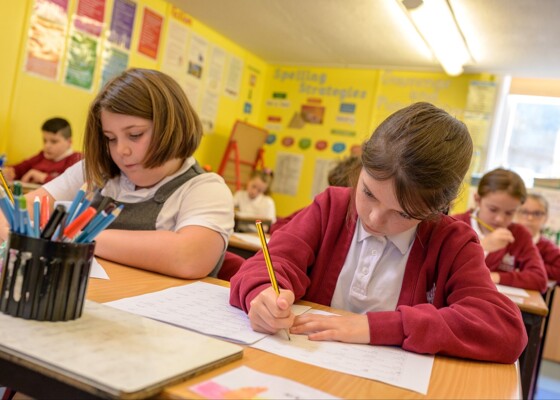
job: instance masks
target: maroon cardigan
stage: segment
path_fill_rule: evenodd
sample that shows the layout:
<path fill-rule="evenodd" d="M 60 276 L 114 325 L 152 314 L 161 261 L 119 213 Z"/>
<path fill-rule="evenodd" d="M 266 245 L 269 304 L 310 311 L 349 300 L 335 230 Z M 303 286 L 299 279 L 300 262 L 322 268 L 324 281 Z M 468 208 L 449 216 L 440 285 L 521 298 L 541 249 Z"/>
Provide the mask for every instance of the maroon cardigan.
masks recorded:
<path fill-rule="evenodd" d="M 543 260 L 545 268 L 547 272 L 548 278 L 556 281 L 560 283 L 560 248 L 551 241 L 541 236 L 539 240 L 536 244 L 538 250 Z"/>
<path fill-rule="evenodd" d="M 407 264 L 396 311 L 367 312 L 370 329 L 370 343 L 374 345 L 396 345 L 416 353 L 440 354 L 512 364 L 519 356 L 528 341 L 519 308 L 506 297 L 498 292 L 491 280 L 484 262 L 484 255 L 475 232 L 465 224 L 442 214 L 434 221 L 425 221 L 419 224 Z M 317 197 L 312 204 L 295 215 L 291 221 L 272 235 L 269 246 L 279 285 L 294 292 L 296 300 L 303 299 L 329 306 L 352 240 L 358 217 L 353 210 L 347 215 L 351 198 L 351 188 L 331 187 Z M 262 251 L 246 260 L 231 281 L 230 303 L 248 312 L 252 298 L 270 285 Z"/>
<path fill-rule="evenodd" d="M 48 182 L 64 172 L 69 167 L 82 159 L 82 154 L 78 152 L 75 152 L 63 159 L 58 161 L 49 160 L 44 157 L 44 153 L 41 151 L 40 153 L 18 164 L 13 166 L 15 173 L 15 180 L 21 179 L 30 169 L 35 169 L 48 174 L 43 184 L 44 183 Z"/>
<path fill-rule="evenodd" d="M 546 272 L 541 258 L 536 247 L 533 243 L 530 232 L 522 225 L 516 223 L 512 223 L 507 227 L 513 234 L 515 241 L 509 244 L 504 248 L 487 254 L 485 259 L 487 267 L 493 272 L 497 272 L 500 276 L 500 284 L 531 290 L 536 290 L 543 293 L 547 290 L 547 281 Z M 514 256 L 515 260 L 514 271 L 507 271 L 500 269 L 503 257 L 507 254 Z M 453 217 L 471 225 L 471 210 L 463 214 L 454 215 Z"/>

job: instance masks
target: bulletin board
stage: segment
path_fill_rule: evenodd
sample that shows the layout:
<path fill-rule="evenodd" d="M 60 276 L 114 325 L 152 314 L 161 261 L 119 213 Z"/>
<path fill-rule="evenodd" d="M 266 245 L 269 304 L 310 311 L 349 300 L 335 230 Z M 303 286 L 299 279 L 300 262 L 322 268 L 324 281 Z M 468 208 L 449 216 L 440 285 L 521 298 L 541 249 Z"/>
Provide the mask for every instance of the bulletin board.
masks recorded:
<path fill-rule="evenodd" d="M 223 157 L 218 172 L 223 177 L 230 188 L 234 192 L 244 187 L 254 169 L 258 167 L 264 167 L 263 160 L 263 147 L 268 136 L 268 131 L 264 129 L 248 123 L 237 120 L 234 125 Z"/>

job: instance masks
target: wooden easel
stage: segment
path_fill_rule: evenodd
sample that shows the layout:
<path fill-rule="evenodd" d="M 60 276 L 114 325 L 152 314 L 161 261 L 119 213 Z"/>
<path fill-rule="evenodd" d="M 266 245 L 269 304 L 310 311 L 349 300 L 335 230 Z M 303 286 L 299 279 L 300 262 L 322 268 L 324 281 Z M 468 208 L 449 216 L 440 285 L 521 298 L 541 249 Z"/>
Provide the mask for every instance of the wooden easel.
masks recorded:
<path fill-rule="evenodd" d="M 264 168 L 264 151 L 263 146 L 269 133 L 265 129 L 240 121 L 236 121 L 233 128 L 223 157 L 218 170 L 218 174 L 222 176 L 230 188 L 234 191 L 240 190 L 247 181 L 252 171 L 258 168 Z"/>

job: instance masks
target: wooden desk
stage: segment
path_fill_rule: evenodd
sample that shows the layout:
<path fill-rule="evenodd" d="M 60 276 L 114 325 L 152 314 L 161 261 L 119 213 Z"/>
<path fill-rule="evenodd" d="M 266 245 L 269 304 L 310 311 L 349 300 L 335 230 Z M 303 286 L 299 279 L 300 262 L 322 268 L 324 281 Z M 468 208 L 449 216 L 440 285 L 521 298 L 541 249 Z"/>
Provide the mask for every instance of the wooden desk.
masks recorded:
<path fill-rule="evenodd" d="M 540 360 L 540 351 L 543 335 L 543 329 L 545 320 L 548 313 L 548 308 L 542 296 L 539 292 L 531 290 L 526 290 L 530 297 L 523 298 L 517 297 L 514 300 L 521 310 L 528 337 L 528 344 L 519 359 L 522 389 L 524 399 L 532 399 L 537 379 Z"/>
<path fill-rule="evenodd" d="M 158 398 L 174 399 L 179 398 L 201 398 L 188 390 L 189 386 L 243 365 L 259 371 L 284 377 L 330 393 L 341 398 L 363 399 L 386 398 L 406 398 L 410 399 L 427 398 L 484 398 L 517 399 L 521 398 L 519 375 L 516 365 L 508 365 L 473 361 L 437 356 L 434 363 L 429 389 L 427 396 L 379 382 L 344 374 L 299 362 L 251 348 L 246 348 L 242 359 L 177 385 L 167 388 Z M 87 298 L 99 302 L 105 302 L 181 285 L 191 282 L 123 266 L 100 260 L 111 279 L 107 280 L 92 279 L 89 284 Z M 80 394 L 75 391 L 68 395 L 69 387 L 63 388 L 59 382 L 47 377 L 41 383 L 49 386 L 42 387 L 39 393 L 35 388 L 35 382 L 21 378 L 17 389 L 32 396 L 75 397 Z M 227 286 L 227 282 L 207 277 L 205 281 Z M 0 376 L 0 382 L 12 386 L 11 382 Z M 327 310 L 330 308 L 312 304 L 314 308 Z M 0 370 L 4 372 L 3 365 Z"/>
<path fill-rule="evenodd" d="M 246 259 L 254 255 L 254 254 L 261 249 L 260 245 L 255 243 L 246 241 L 241 238 L 243 237 L 235 233 L 230 237 L 227 250 L 233 253 L 237 254 Z M 244 233 L 241 235 L 254 235 L 255 238 L 258 238 L 256 231 L 254 234 L 250 233 Z M 266 235 L 267 239 L 270 236 Z"/>

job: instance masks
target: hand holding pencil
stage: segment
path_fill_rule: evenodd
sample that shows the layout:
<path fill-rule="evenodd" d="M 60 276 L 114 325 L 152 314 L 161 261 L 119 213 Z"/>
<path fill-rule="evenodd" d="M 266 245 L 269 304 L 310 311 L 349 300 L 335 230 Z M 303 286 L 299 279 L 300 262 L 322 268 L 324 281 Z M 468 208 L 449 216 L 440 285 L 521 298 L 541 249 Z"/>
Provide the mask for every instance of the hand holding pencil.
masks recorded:
<path fill-rule="evenodd" d="M 249 311 L 249 316 L 253 329 L 260 332 L 273 333 L 281 329 L 285 329 L 288 340 L 291 340 L 288 330 L 292 325 L 295 317 L 291 311 L 291 306 L 294 301 L 294 294 L 288 290 L 281 290 L 278 285 L 275 272 L 272 264 L 261 221 L 256 221 L 257 230 L 261 243 L 266 266 L 272 287 L 263 291 L 251 302 L 251 307 Z"/>
<path fill-rule="evenodd" d="M 513 243 L 514 239 L 513 235 L 509 229 L 500 227 L 495 228 L 486 223 L 478 217 L 476 215 L 475 219 L 480 227 L 484 228 L 487 232 L 480 240 L 482 246 L 485 252 L 493 252 L 501 249 L 507 246 L 508 244 Z"/>

